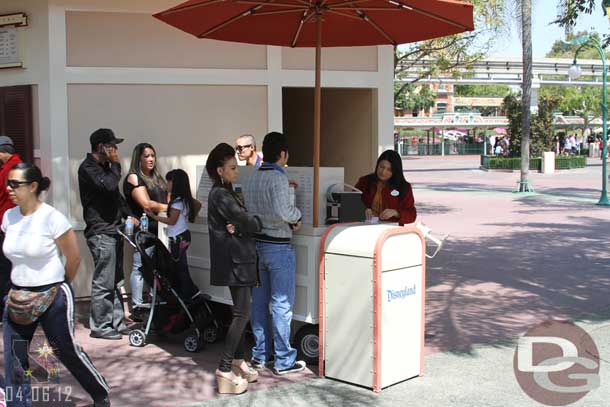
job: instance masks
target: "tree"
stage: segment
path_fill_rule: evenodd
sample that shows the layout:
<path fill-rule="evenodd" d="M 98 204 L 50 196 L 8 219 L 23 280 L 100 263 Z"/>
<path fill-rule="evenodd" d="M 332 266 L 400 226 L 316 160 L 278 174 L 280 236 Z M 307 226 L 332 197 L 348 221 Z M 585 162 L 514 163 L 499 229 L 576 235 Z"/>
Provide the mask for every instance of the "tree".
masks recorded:
<path fill-rule="evenodd" d="M 580 47 L 580 45 L 574 44 L 568 44 L 565 42 L 557 39 L 553 44 L 550 51 L 546 55 L 547 58 L 567 58 L 572 59 L 577 51 Z M 579 53 L 578 57 L 582 59 L 600 59 L 599 54 L 594 48 L 582 48 Z M 567 41 L 584 35 L 589 35 L 593 38 L 601 42 L 600 35 L 595 32 L 581 31 L 574 34 L 571 33 L 565 37 Z M 605 54 L 610 58 L 610 52 Z"/>
<path fill-rule="evenodd" d="M 576 24 L 581 14 L 592 14 L 595 10 L 596 1 L 601 3 L 603 14 L 608 15 L 608 7 L 610 7 L 610 2 L 606 0 L 560 0 L 558 8 L 558 12 L 557 19 L 553 23 L 565 28 L 569 32 Z M 604 47 L 610 44 L 610 34 L 605 34 L 603 39 Z"/>
<path fill-rule="evenodd" d="M 531 116 L 531 112 L 530 108 L 531 102 L 532 70 L 533 61 L 532 60 L 532 38 L 531 15 L 532 8 L 531 4 L 531 0 L 520 0 L 521 4 L 521 14 L 522 52 L 523 66 L 522 107 L 521 160 L 521 171 L 519 187 L 519 192 L 531 192 L 529 181 L 530 136 Z"/>
<path fill-rule="evenodd" d="M 454 93 L 456 96 L 471 97 L 504 97 L 510 94 L 511 90 L 509 86 L 503 85 L 454 85 Z"/>
<path fill-rule="evenodd" d="M 554 114 L 560 102 L 559 98 L 551 96 L 547 96 L 543 97 L 540 97 L 538 103 L 538 112 L 532 120 L 532 124 L 531 128 L 532 132 L 531 147 L 531 155 L 539 157 L 545 151 L 550 151 L 554 144 L 555 129 L 554 122 Z"/>
<path fill-rule="evenodd" d="M 599 93 L 599 89 L 594 87 L 568 87 L 551 86 L 541 88 L 540 95 L 542 97 L 558 99 L 557 109 L 564 114 L 574 116 L 578 116 L 583 119 L 583 125 L 581 129 L 583 132 L 590 127 L 590 122 L 597 118 L 601 118 L 602 114 Z"/>
<path fill-rule="evenodd" d="M 424 77 L 436 75 L 440 73 L 449 73 L 468 65 L 484 57 L 493 44 L 493 38 L 507 29 L 506 8 L 506 0 L 469 0 L 474 5 L 475 31 L 415 43 L 395 48 L 394 66 L 395 70 L 395 78 L 399 80 L 405 78 L 408 71 L 417 66 L 423 65 L 426 67 L 419 70 L 415 78 L 408 81 L 395 88 L 395 102 L 403 92 L 410 96 L 415 88 L 409 87 Z"/>
<path fill-rule="evenodd" d="M 565 114 L 569 115 L 580 116 L 583 120 L 582 130 L 589 128 L 590 122 L 594 119 L 602 116 L 602 111 L 599 96 L 599 89 L 594 87 L 554 86 L 541 88 L 540 95 L 545 97 L 558 99 L 558 109 Z M 546 56 L 550 58 L 573 58 L 576 52 L 580 46 L 570 44 L 557 40 L 553 45 L 550 52 Z M 599 53 L 595 49 L 589 48 L 583 48 L 579 53 L 579 58 L 592 59 L 600 59 Z M 587 31 L 569 35 L 567 39 L 589 34 Z M 599 40 L 600 36 L 596 33 L 591 33 L 592 38 Z"/>
<path fill-rule="evenodd" d="M 551 150 L 554 144 L 554 136 L 555 132 L 553 112 L 557 109 L 559 102 L 558 98 L 550 96 L 540 96 L 538 106 L 538 114 L 532 115 L 531 122 L 531 135 L 530 152 L 529 156 L 537 157 L 541 156 L 543 152 Z M 523 150 L 522 144 L 522 137 L 523 133 L 522 128 L 523 120 L 522 116 L 524 111 L 521 100 L 516 95 L 510 95 L 504 98 L 503 107 L 509 120 L 508 133 L 510 140 L 509 151 L 511 156 L 515 157 L 521 155 Z"/>
<path fill-rule="evenodd" d="M 410 85 L 407 89 L 399 94 L 395 100 L 395 108 L 398 110 L 410 110 L 427 111 L 436 104 L 436 93 L 431 90 L 429 86 L 419 86 Z M 393 88 L 401 87 L 401 84 L 395 83 Z"/>
<path fill-rule="evenodd" d="M 507 134 L 510 139 L 509 150 L 509 154 L 514 157 L 521 155 L 521 146 L 522 122 L 523 124 L 522 115 L 522 105 L 519 99 L 514 95 L 509 95 L 504 98 L 502 108 L 506 113 L 509 124 Z"/>

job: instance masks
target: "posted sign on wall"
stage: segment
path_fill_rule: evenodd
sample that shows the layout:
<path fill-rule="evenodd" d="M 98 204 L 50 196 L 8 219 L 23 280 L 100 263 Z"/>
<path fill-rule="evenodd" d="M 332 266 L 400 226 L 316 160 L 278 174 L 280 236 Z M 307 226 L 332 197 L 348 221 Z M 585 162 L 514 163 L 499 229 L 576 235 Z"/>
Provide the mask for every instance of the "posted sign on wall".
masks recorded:
<path fill-rule="evenodd" d="M 17 29 L 13 26 L 9 26 L 5 27 L 0 27 L 0 68 L 8 65 L 12 66 L 16 64 L 21 64 L 19 57 L 17 37 Z"/>

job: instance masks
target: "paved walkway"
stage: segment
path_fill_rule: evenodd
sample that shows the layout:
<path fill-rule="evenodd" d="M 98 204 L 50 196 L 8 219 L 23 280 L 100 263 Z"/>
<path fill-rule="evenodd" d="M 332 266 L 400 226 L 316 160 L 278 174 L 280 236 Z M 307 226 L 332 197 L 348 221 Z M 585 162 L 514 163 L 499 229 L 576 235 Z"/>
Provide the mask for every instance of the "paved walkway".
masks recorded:
<path fill-rule="evenodd" d="M 537 194 L 512 194 L 519 177 L 519 173 L 491 173 L 478 170 L 478 157 L 406 158 L 405 165 L 407 178 L 413 185 L 420 218 L 438 234 L 451 233 L 444 250 L 427 265 L 427 290 L 426 375 L 386 389 L 381 394 L 318 377 L 311 371 L 291 378 L 275 378 L 267 372 L 247 394 L 237 397 L 219 397 L 215 395 L 213 373 L 219 352 L 219 344 L 194 355 L 186 353 L 178 339 L 154 343 L 142 349 L 129 347 L 126 339 L 119 342 L 90 339 L 86 330 L 79 323 L 77 336 L 95 363 L 111 383 L 113 406 L 198 406 L 209 405 L 322 406 L 351 405 L 458 406 L 537 406 L 521 392 L 511 371 L 516 338 L 532 325 L 547 319 L 576 319 L 596 340 L 602 358 L 601 371 L 602 388 L 592 392 L 576 405 L 600 406 L 610 399 L 610 367 L 606 361 L 610 361 L 610 255 L 609 251 L 610 209 L 596 206 L 601 183 L 601 162 L 593 160 L 587 168 L 547 175 L 532 173 L 531 178 Z M 87 398 L 75 384 L 71 402 L 62 405 L 87 405 Z M 64 372 L 61 386 L 74 384 L 68 373 Z"/>

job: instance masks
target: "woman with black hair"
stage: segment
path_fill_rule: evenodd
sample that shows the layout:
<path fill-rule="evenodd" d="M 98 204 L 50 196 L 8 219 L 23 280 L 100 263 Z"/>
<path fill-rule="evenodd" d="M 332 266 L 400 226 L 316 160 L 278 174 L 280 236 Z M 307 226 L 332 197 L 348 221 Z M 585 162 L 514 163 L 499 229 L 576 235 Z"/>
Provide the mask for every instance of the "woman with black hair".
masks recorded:
<path fill-rule="evenodd" d="M 6 187 L 10 198 L 17 206 L 6 211 L 3 217 L 1 228 L 5 235 L 3 250 L 12 263 L 11 284 L 3 317 L 4 362 L 6 377 L 6 396 L 9 406 L 29 406 L 32 402 L 28 348 L 38 325 L 42 326 L 52 352 L 67 368 L 94 400 L 94 407 L 110 406 L 108 395 L 109 389 L 105 380 L 79 345 L 74 342 L 74 298 L 70 283 L 76 275 L 80 261 L 79 249 L 74 231 L 65 216 L 54 208 L 40 200 L 40 193 L 50 187 L 50 179 L 42 176 L 40 169 L 31 163 L 19 163 L 9 172 Z M 63 264 L 60 255 L 64 255 L 67 261 Z"/>
<path fill-rule="evenodd" d="M 250 316 L 251 300 L 251 290 L 258 282 L 256 246 L 253 234 L 259 232 L 262 227 L 260 219 L 247 213 L 244 203 L 233 190 L 233 184 L 237 179 L 239 174 L 234 148 L 222 142 L 211 151 L 206 163 L 206 171 L 214 184 L 209 194 L 208 203 L 208 224 L 210 245 L 211 275 L 211 285 L 229 287 L 233 304 L 233 318 L 225 339 L 225 344 L 216 374 L 219 393 L 238 394 L 245 392 L 248 387 L 248 383 L 256 381 L 258 377 L 258 372 L 244 361 L 244 332 Z"/>
<path fill-rule="evenodd" d="M 417 214 L 411 185 L 405 179 L 403 172 L 402 160 L 399 154 L 393 150 L 386 150 L 379 156 L 374 172 L 360 178 L 355 187 L 363 192 L 361 198 L 365 206 L 365 216 L 368 221 L 377 216 L 382 221 L 397 222 L 401 225 L 412 223 L 415 221 Z"/>
<path fill-rule="evenodd" d="M 181 169 L 175 169 L 170 171 L 166 174 L 167 188 L 170 195 L 170 200 L 168 204 L 168 217 L 157 216 L 152 210 L 146 209 L 147 215 L 151 218 L 167 225 L 167 233 L 169 240 L 169 247 L 173 260 L 178 264 L 177 271 L 178 293 L 183 301 L 188 304 L 193 302 L 200 293 L 200 291 L 191 279 L 188 266 L 187 251 L 191 242 L 191 236 L 187 222 L 194 222 L 195 218 L 200 210 L 202 205 L 200 202 L 192 197 L 189 179 L 187 173 Z"/>

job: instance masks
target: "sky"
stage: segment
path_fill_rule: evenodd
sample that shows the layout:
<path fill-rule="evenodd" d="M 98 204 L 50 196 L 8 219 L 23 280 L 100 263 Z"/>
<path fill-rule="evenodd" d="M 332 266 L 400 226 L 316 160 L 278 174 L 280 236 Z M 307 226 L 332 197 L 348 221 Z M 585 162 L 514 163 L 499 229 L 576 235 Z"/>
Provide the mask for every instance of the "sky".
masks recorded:
<path fill-rule="evenodd" d="M 558 4 L 558 0 L 533 0 L 532 43 L 533 41 L 533 58 L 544 58 L 546 53 L 551 49 L 553 43 L 558 39 L 564 39 L 564 30 L 555 24 L 550 24 L 550 22 L 556 19 L 557 13 L 556 5 Z M 601 34 L 610 32 L 610 21 L 607 16 L 604 16 L 600 5 L 602 0 L 596 0 L 597 6 L 592 15 L 582 14 L 574 31 L 575 32 L 587 30 L 588 31 L 594 30 Z M 516 23 L 511 28 L 511 33 L 507 37 L 497 40 L 496 45 L 491 51 L 490 56 L 497 57 L 521 57 L 521 40 L 519 34 L 519 29 Z"/>

